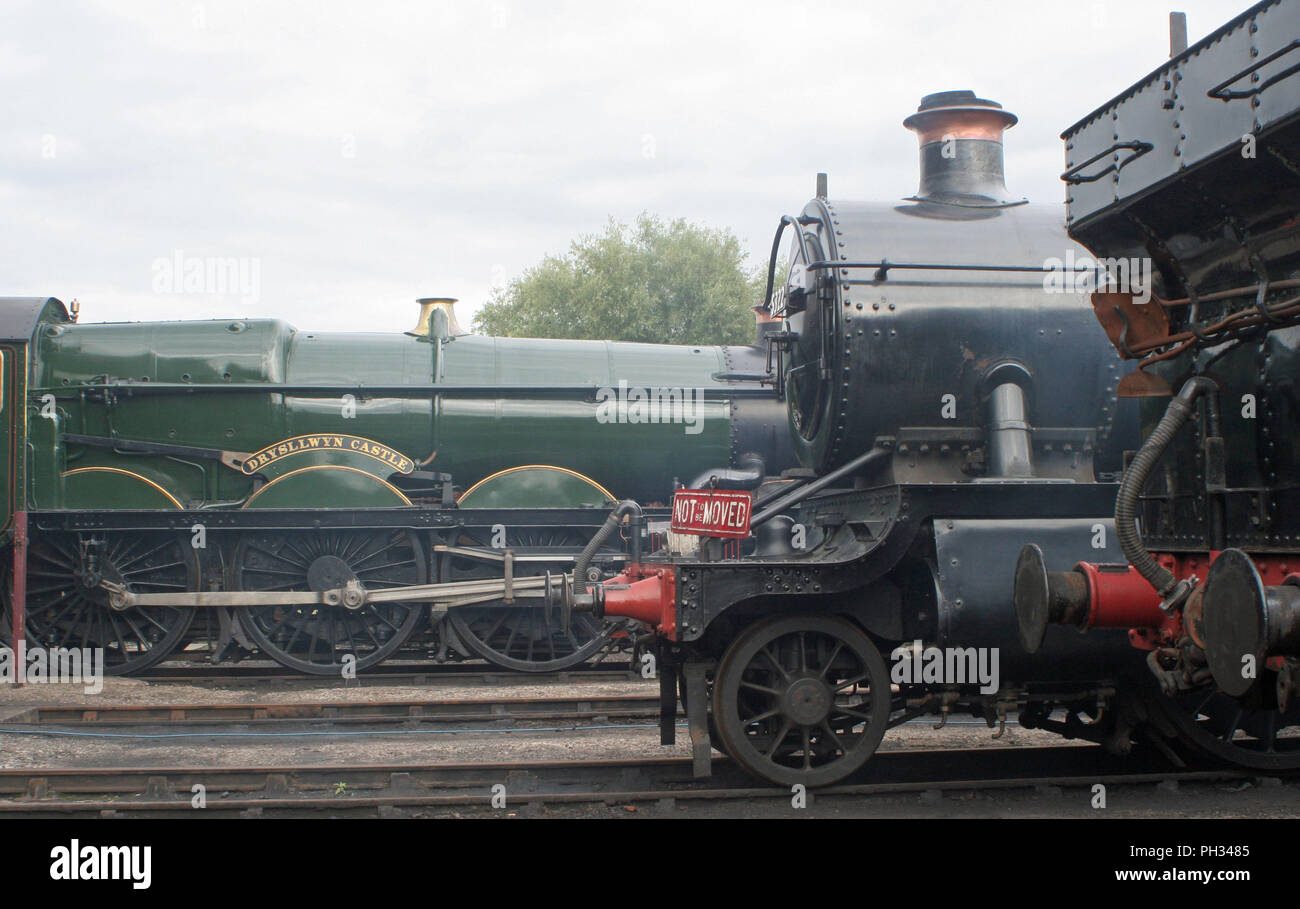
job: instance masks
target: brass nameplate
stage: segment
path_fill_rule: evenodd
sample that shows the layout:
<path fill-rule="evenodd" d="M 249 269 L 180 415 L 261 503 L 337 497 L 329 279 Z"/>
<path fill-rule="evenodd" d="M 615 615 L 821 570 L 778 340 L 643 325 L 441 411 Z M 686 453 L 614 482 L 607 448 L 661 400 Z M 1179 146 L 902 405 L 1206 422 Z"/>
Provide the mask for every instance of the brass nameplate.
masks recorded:
<path fill-rule="evenodd" d="M 395 471 L 404 474 L 412 473 L 414 462 L 390 447 L 366 438 L 349 435 L 324 433 L 298 436 L 268 446 L 250 455 L 243 463 L 241 469 L 243 473 L 250 475 L 286 457 L 309 452 L 349 451 L 362 454 L 388 465 Z"/>

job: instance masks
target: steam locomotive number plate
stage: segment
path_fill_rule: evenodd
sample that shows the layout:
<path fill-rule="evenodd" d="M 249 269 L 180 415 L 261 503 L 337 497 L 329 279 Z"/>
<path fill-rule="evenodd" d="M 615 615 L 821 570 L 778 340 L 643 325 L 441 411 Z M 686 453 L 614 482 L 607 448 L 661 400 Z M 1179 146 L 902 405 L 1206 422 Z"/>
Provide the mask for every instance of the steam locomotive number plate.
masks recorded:
<path fill-rule="evenodd" d="M 715 537 L 747 537 L 750 532 L 750 523 L 752 512 L 752 495 L 744 491 L 694 490 L 679 489 L 674 493 L 671 527 L 673 532 Z"/>

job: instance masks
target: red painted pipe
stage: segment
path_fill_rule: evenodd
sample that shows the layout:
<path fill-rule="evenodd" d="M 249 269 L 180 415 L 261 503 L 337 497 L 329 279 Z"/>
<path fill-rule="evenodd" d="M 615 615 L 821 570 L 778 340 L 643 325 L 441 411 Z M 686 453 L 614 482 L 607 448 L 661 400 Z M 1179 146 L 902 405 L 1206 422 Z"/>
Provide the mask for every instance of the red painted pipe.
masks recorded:
<path fill-rule="evenodd" d="M 1073 568 L 1084 575 L 1087 580 L 1089 603 L 1088 618 L 1085 627 L 1100 628 L 1160 628 L 1167 617 L 1159 607 L 1161 597 L 1146 579 L 1131 564 L 1120 571 L 1119 566 L 1080 562 Z"/>

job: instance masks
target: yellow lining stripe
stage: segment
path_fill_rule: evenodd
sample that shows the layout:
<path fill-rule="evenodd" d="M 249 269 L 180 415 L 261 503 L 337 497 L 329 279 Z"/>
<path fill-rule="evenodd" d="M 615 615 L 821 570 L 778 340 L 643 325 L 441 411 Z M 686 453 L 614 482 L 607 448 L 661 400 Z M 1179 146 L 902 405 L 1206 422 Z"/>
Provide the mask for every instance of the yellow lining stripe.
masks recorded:
<path fill-rule="evenodd" d="M 110 467 L 85 467 L 66 471 L 60 474 L 61 478 L 65 478 L 83 473 L 102 472 L 125 475 L 141 481 L 163 494 L 166 498 L 172 502 L 177 509 L 184 510 L 181 502 L 163 487 L 156 482 L 146 477 L 128 470 Z"/>
<path fill-rule="evenodd" d="M 247 508 L 258 496 L 278 483 L 289 478 L 305 472 L 320 470 L 337 470 L 354 472 L 375 480 L 386 487 L 400 498 L 404 504 L 409 506 L 413 503 L 398 489 L 386 481 L 358 468 L 342 465 L 313 465 L 288 472 L 268 482 L 254 493 L 240 508 Z"/>
<path fill-rule="evenodd" d="M 482 479 L 463 492 L 460 498 L 466 497 L 482 485 L 498 477 L 518 471 L 533 469 L 554 470 L 581 479 L 597 489 L 610 500 L 617 501 L 615 497 L 602 485 L 593 479 L 576 471 L 558 466 L 541 464 L 531 464 L 518 466 L 502 470 Z"/>

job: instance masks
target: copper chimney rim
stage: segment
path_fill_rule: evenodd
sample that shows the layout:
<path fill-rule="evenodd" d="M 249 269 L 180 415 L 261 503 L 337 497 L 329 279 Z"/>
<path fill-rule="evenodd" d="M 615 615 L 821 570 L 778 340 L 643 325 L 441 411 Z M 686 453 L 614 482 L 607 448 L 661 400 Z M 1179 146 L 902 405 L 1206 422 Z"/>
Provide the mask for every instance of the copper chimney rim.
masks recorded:
<path fill-rule="evenodd" d="M 1023 204 L 1026 200 L 1011 197 L 1005 186 L 1003 166 L 1003 132 L 1018 122 L 1018 118 L 996 102 L 977 97 L 973 91 L 959 90 L 934 93 L 924 96 L 916 112 L 904 120 L 904 126 L 917 133 L 920 146 L 921 175 L 919 192 L 907 201 L 968 209 L 994 209 Z"/>
<path fill-rule="evenodd" d="M 956 138 L 981 138 L 1001 142 L 1003 131 L 1015 125 L 1019 118 L 1005 109 L 997 102 L 976 97 L 971 90 L 936 92 L 924 96 L 916 112 L 903 121 L 904 126 L 917 132 L 921 143 L 940 141 L 949 133 Z"/>

